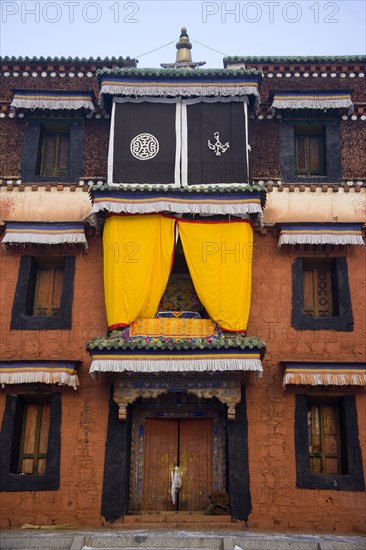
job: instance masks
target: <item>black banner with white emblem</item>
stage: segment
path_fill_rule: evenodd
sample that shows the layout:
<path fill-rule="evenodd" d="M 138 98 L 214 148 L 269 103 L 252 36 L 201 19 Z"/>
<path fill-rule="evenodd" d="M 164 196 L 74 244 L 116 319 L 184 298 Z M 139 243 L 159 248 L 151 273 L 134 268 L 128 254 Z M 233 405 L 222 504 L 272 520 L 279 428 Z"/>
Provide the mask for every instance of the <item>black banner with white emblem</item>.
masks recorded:
<path fill-rule="evenodd" d="M 113 182 L 118 183 L 159 184 L 175 184 L 176 139 L 175 118 L 176 104 L 146 102 L 140 103 L 116 103 L 114 135 L 113 172 Z"/>
<path fill-rule="evenodd" d="M 199 184 L 242 183 L 248 182 L 247 169 L 244 107 L 242 102 L 217 102 L 209 103 L 201 102 L 187 106 L 188 156 L 188 185 Z"/>

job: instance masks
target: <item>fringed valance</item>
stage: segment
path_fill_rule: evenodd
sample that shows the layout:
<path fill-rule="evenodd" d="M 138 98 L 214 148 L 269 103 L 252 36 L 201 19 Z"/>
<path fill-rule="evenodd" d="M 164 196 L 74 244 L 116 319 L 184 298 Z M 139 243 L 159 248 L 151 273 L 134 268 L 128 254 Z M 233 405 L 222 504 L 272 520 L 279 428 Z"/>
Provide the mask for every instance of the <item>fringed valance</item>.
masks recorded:
<path fill-rule="evenodd" d="M 285 91 L 283 92 L 275 92 L 272 105 L 272 110 L 279 109 L 347 109 L 350 114 L 354 109 L 350 92 L 330 91 Z"/>
<path fill-rule="evenodd" d="M 211 78 L 184 78 L 164 79 L 160 78 L 144 80 L 136 78 L 116 76 L 106 76 L 101 78 L 101 97 L 106 94 L 138 97 L 149 96 L 172 97 L 182 96 L 187 97 L 197 96 L 201 97 L 206 96 L 245 96 L 250 95 L 259 96 L 258 87 L 258 77 L 226 78 L 222 80 Z"/>
<path fill-rule="evenodd" d="M 38 244 L 43 245 L 74 244 L 80 244 L 87 248 L 87 243 L 85 235 L 84 226 L 83 222 L 62 222 L 58 223 L 38 222 L 6 222 L 6 231 L 2 243 L 4 245 Z"/>
<path fill-rule="evenodd" d="M 36 383 L 66 385 L 76 389 L 79 384 L 75 362 L 49 361 L 6 361 L 0 363 L 0 383 L 3 387 L 6 384 L 15 384 Z"/>
<path fill-rule="evenodd" d="M 301 244 L 305 244 L 320 245 L 324 244 L 343 245 L 364 245 L 364 241 L 362 235 L 362 224 L 332 223 L 303 223 L 297 224 L 292 223 L 288 224 L 282 224 L 278 244 L 278 246 L 288 244 L 292 245 Z"/>
<path fill-rule="evenodd" d="M 283 387 L 290 385 L 310 385 L 314 386 L 321 385 L 366 385 L 366 363 L 338 363 L 286 363 L 283 381 Z"/>
<path fill-rule="evenodd" d="M 163 193 L 145 192 L 124 192 L 120 191 L 112 192 L 95 191 L 93 199 L 93 213 L 105 210 L 112 213 L 143 214 L 149 213 L 168 212 L 180 214 L 185 213 L 215 215 L 215 214 L 240 216 L 245 214 L 262 213 L 261 194 L 252 192 L 246 193 L 202 193 L 180 192 L 176 193 L 170 192 Z"/>
<path fill-rule="evenodd" d="M 260 353 L 253 350 L 231 349 L 220 350 L 200 349 L 195 350 L 189 349 L 171 350 L 167 349 L 161 350 L 157 349 L 151 351 L 136 349 L 132 350 L 115 350 L 105 351 L 93 350 L 92 355 L 92 363 L 90 369 L 91 377 L 100 372 L 137 372 L 141 373 L 186 372 L 213 372 L 254 371 L 260 376 L 263 370 Z"/>
<path fill-rule="evenodd" d="M 61 110 L 73 110 L 84 109 L 94 111 L 95 109 L 92 98 L 92 94 L 87 92 L 52 91 L 32 90 L 15 90 L 13 100 L 11 104 L 12 108 L 30 109 L 31 110 L 38 109 Z"/>

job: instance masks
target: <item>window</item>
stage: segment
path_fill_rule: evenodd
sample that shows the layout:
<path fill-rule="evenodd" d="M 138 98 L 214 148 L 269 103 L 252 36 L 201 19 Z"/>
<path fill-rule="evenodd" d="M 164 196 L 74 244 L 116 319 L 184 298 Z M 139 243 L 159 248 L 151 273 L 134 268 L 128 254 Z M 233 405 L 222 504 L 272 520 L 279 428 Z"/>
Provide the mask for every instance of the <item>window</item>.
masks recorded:
<path fill-rule="evenodd" d="M 308 428 L 309 467 L 310 473 L 317 474 L 339 474 L 346 473 L 346 466 L 342 464 L 339 412 L 339 401 L 309 401 L 307 418 Z"/>
<path fill-rule="evenodd" d="M 66 177 L 68 174 L 68 160 L 70 133 L 69 128 L 62 127 L 48 128 L 42 128 L 39 155 L 39 167 L 38 171 L 41 176 L 57 176 Z"/>
<path fill-rule="evenodd" d="M 292 326 L 298 329 L 307 330 L 326 330 L 353 331 L 353 318 L 348 279 L 348 272 L 346 258 L 341 257 L 331 259 L 315 258 L 297 258 L 293 264 L 292 275 Z"/>
<path fill-rule="evenodd" d="M 59 315 L 60 311 L 61 299 L 64 275 L 64 258 L 62 263 L 51 264 L 46 262 L 37 261 L 35 280 L 35 288 L 34 292 L 30 285 L 28 289 L 29 294 L 28 303 L 31 307 L 29 314 L 36 316 L 54 316 Z"/>
<path fill-rule="evenodd" d="M 341 155 L 339 121 L 329 115 L 318 115 L 313 119 L 298 116 L 286 113 L 280 125 L 280 168 L 283 179 L 287 182 L 315 182 L 326 183 L 340 181 L 342 177 Z"/>
<path fill-rule="evenodd" d="M 84 125 L 83 120 L 75 119 L 66 120 L 54 119 L 46 120 L 29 118 L 24 133 L 21 166 L 21 177 L 26 182 L 74 182 L 79 181 L 83 174 L 83 153 Z"/>
<path fill-rule="evenodd" d="M 317 261 L 303 259 L 303 266 L 304 305 L 304 310 L 305 316 L 313 318 L 325 318 L 337 316 L 337 288 L 334 282 L 334 261 L 321 260 Z"/>
<path fill-rule="evenodd" d="M 46 467 L 48 440 L 50 423 L 50 403 L 49 399 L 21 399 L 22 402 L 19 408 L 19 415 L 21 418 L 17 421 L 20 426 L 20 432 L 16 435 L 17 441 L 13 441 L 13 459 L 12 470 L 16 473 L 44 475 Z"/>
<path fill-rule="evenodd" d="M 28 491 L 55 490 L 59 488 L 60 479 L 61 413 L 61 397 L 59 393 L 36 395 L 31 393 L 24 395 L 7 395 L 0 437 L 0 489 L 4 491 Z"/>
<path fill-rule="evenodd" d="M 38 258 L 24 255 L 21 259 L 18 280 L 13 304 L 11 325 L 11 329 L 71 329 L 72 306 L 74 283 L 75 258 L 71 256 L 59 257 Z"/>
<path fill-rule="evenodd" d="M 295 422 L 295 439 L 297 486 L 310 489 L 325 489 L 359 491 L 364 490 L 364 482 L 361 451 L 358 436 L 358 422 L 355 396 L 349 395 L 338 397 L 296 395 Z"/>
<path fill-rule="evenodd" d="M 324 142 L 324 128 L 320 126 L 295 126 L 296 172 L 297 175 L 313 176 L 318 175 L 322 176 L 325 175 L 325 165 Z"/>

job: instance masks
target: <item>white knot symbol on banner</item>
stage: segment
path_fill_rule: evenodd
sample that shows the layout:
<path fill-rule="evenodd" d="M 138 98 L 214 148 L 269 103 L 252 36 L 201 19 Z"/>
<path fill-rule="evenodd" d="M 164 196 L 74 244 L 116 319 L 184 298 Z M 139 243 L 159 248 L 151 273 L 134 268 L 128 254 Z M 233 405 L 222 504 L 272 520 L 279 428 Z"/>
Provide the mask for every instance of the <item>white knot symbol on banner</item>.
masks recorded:
<path fill-rule="evenodd" d="M 158 154 L 159 150 L 159 143 L 156 137 L 149 133 L 141 133 L 133 138 L 130 145 L 130 150 L 132 155 L 136 158 L 140 160 L 149 160 L 153 158 Z"/>
<path fill-rule="evenodd" d="M 214 132 L 215 143 L 213 145 L 209 139 L 208 142 L 208 148 L 213 151 L 214 151 L 216 156 L 222 156 L 220 155 L 224 153 L 230 148 L 230 144 L 231 143 L 227 142 L 224 144 L 221 143 L 220 138 L 220 133 L 217 131 Z"/>
<path fill-rule="evenodd" d="M 174 506 L 176 503 L 176 498 L 179 491 L 182 485 L 182 481 L 183 471 L 179 466 L 175 466 L 171 472 L 171 492 L 172 502 Z"/>

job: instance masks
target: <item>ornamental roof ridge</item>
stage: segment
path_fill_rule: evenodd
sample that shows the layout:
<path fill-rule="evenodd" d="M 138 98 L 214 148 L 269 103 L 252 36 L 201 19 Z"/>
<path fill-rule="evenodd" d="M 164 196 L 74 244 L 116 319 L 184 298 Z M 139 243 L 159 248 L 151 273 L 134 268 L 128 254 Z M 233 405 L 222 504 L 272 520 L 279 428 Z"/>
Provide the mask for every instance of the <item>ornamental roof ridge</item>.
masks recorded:
<path fill-rule="evenodd" d="M 74 64 L 78 63 L 83 64 L 97 64 L 101 65 L 105 63 L 117 63 L 122 65 L 135 67 L 137 62 L 135 59 L 128 56 L 124 57 L 121 56 L 117 57 L 114 56 L 110 57 L 87 57 L 68 57 L 60 56 L 62 57 L 41 56 L 39 57 L 35 56 L 31 57 L 27 56 L 22 57 L 10 56 L 0 56 L 0 63 L 6 64 L 13 63 L 11 64 L 38 63 L 51 63 Z"/>
<path fill-rule="evenodd" d="M 193 185 L 186 187 L 174 187 L 173 185 L 155 184 L 142 185 L 138 184 L 110 184 L 106 182 L 97 183 L 90 185 L 89 190 L 92 194 L 94 191 L 121 192 L 140 192 L 144 193 L 149 192 L 154 193 L 158 192 L 181 193 L 210 193 L 214 192 L 218 193 L 253 192 L 265 192 L 265 185 L 258 182 L 252 182 L 254 183 L 232 185 L 227 187 L 219 184 L 215 185 L 206 184 L 200 185 Z"/>
<path fill-rule="evenodd" d="M 334 56 L 319 56 L 315 55 L 311 56 L 240 56 L 236 55 L 234 56 L 228 56 L 224 57 L 224 67 L 226 67 L 227 63 L 235 63 L 239 62 L 254 63 L 317 63 L 366 63 L 366 55 Z"/>
<path fill-rule="evenodd" d="M 223 334 L 219 337 L 195 338 L 180 338 L 156 337 L 154 338 L 141 336 L 129 337 L 123 336 L 120 331 L 113 331 L 110 336 L 104 337 L 97 337 L 91 340 L 86 343 L 86 349 L 90 353 L 94 350 L 142 349 L 151 350 L 174 349 L 231 349 L 235 348 L 244 349 L 257 349 L 264 353 L 266 349 L 266 343 L 258 337 L 251 337 L 245 336 L 240 333 Z"/>
<path fill-rule="evenodd" d="M 144 78 L 148 77 L 161 78 L 191 78 L 189 79 L 211 77 L 222 78 L 248 76 L 258 77 L 260 80 L 263 74 L 256 69 L 242 69 L 244 68 L 236 69 L 217 68 L 207 69 L 192 69 L 176 68 L 172 69 L 162 68 L 111 68 L 101 68 L 97 72 L 99 78 L 106 75 L 133 77 L 140 77 Z"/>

